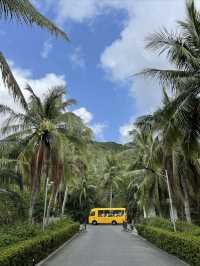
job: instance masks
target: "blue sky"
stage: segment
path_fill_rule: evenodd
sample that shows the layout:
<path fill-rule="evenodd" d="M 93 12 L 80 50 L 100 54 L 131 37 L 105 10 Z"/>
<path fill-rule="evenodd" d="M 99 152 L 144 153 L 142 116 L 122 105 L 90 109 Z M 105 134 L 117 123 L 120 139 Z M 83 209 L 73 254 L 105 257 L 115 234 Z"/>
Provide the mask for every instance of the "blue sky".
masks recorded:
<path fill-rule="evenodd" d="M 100 2 L 96 0 L 60 0 L 56 1 L 44 0 L 43 4 L 36 0 L 33 2 L 39 7 L 40 11 L 60 25 L 69 35 L 71 42 L 67 43 L 60 39 L 56 39 L 47 32 L 35 27 L 31 28 L 13 23 L 4 22 L 0 23 L 1 50 L 9 61 L 17 80 L 22 87 L 27 81 L 41 96 L 50 86 L 61 85 L 67 85 L 69 96 L 76 99 L 79 104 L 72 109 L 94 130 L 95 135 L 98 140 L 124 142 L 128 140 L 127 133 L 131 129 L 132 123 L 137 116 L 154 110 L 159 104 L 161 100 L 160 89 L 156 83 L 139 79 L 135 80 L 129 79 L 129 75 L 149 66 L 164 68 L 168 66 L 167 61 L 144 50 L 144 39 L 148 33 L 158 29 L 163 25 L 173 28 L 176 20 L 184 16 L 184 1 L 168 1 L 162 0 L 158 1 L 118 0 L 104 0 Z M 10 99 L 2 85 L 0 88 L 0 97 L 10 104 Z M 155 16 L 156 12 L 161 16 Z M 169 10 L 166 15 L 165 9 Z"/>

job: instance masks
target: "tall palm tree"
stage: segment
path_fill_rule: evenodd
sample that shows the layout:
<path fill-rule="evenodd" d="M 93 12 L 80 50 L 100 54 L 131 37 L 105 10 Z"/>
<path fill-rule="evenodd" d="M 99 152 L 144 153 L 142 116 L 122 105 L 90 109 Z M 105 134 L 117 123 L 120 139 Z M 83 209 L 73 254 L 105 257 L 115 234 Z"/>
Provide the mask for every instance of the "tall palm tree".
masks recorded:
<path fill-rule="evenodd" d="M 81 142 L 83 138 L 87 137 L 89 130 L 84 125 L 79 117 L 72 113 L 66 111 L 66 108 L 75 103 L 74 99 L 64 100 L 65 91 L 65 87 L 56 87 L 49 91 L 43 101 L 37 96 L 29 86 L 27 89 L 31 95 L 28 102 L 26 101 L 25 107 L 23 109 L 23 113 L 17 113 L 7 106 L 3 105 L 0 105 L 0 114 L 8 114 L 8 118 L 2 130 L 2 134 L 6 136 L 5 141 L 12 136 L 22 139 L 26 142 L 23 149 L 18 157 L 18 166 L 23 176 L 30 176 L 31 196 L 29 215 L 30 220 L 32 220 L 34 207 L 36 199 L 40 186 L 42 173 L 45 171 L 46 179 L 51 175 L 51 179 L 54 183 L 55 190 L 59 184 L 62 172 L 62 167 L 64 160 L 65 149 L 68 142 Z"/>
<path fill-rule="evenodd" d="M 187 96 L 191 93 L 199 94 L 199 89 L 200 75 L 199 77 L 200 59 L 199 53 L 200 49 L 200 15 L 199 11 L 195 8 L 194 0 L 186 0 L 187 19 L 184 21 L 179 21 L 178 24 L 180 31 L 174 32 L 169 32 L 165 29 L 160 32 L 154 33 L 148 36 L 147 41 L 147 48 L 157 51 L 161 54 L 161 53 L 165 53 L 170 63 L 174 65 L 177 69 L 147 69 L 143 71 L 143 74 L 149 75 L 154 77 L 158 77 L 162 82 L 171 86 L 177 93 L 180 93 L 187 89 Z"/>
<path fill-rule="evenodd" d="M 20 23 L 24 23 L 29 26 L 36 25 L 42 28 L 48 30 L 52 34 L 58 37 L 62 37 L 64 40 L 68 40 L 68 36 L 64 31 L 59 28 L 52 22 L 44 16 L 33 6 L 29 0 L 0 0 L 0 19 L 4 19 L 4 20 L 8 21 L 14 20 Z M 10 93 L 13 95 L 14 99 L 19 100 L 22 105 L 26 105 L 23 95 L 19 86 L 13 75 L 11 70 L 3 54 L 0 51 L 0 69 L 2 73 L 2 77 L 5 84 L 8 88 Z"/>
<path fill-rule="evenodd" d="M 113 154 L 110 154 L 107 159 L 107 163 L 106 167 L 104 171 L 103 184 L 102 184 L 105 189 L 108 190 L 109 194 L 109 207 L 112 208 L 112 204 L 113 194 L 114 189 L 118 189 L 119 185 L 120 180 L 121 182 L 120 174 L 119 163 Z"/>
<path fill-rule="evenodd" d="M 141 208 L 144 212 L 144 217 L 149 216 L 156 216 L 155 209 L 162 215 L 162 210 L 161 203 L 165 197 L 166 191 L 166 186 L 162 177 L 156 173 L 161 173 L 161 163 L 162 159 L 160 155 L 162 154 L 160 148 L 160 142 L 158 138 L 154 133 L 151 125 L 146 123 L 144 127 L 139 127 L 136 122 L 135 128 L 130 134 L 132 135 L 133 139 L 132 143 L 134 152 L 136 154 L 129 168 L 129 173 L 132 173 L 133 179 L 130 183 L 129 187 L 137 186 L 137 196 L 138 202 Z"/>
<path fill-rule="evenodd" d="M 71 201 L 74 207 L 74 208 L 78 208 L 79 210 L 84 211 L 94 206 L 95 199 L 96 195 L 96 185 L 95 185 L 85 176 L 84 176 L 74 179 L 71 187 L 70 195 Z"/>
<path fill-rule="evenodd" d="M 147 48 L 157 51 L 160 53 L 165 53 L 169 61 L 175 68 L 173 69 L 146 69 L 141 73 L 145 75 L 158 78 L 165 86 L 172 89 L 174 99 L 168 103 L 163 110 L 159 110 L 154 116 L 153 120 L 157 119 L 162 127 L 165 155 L 165 167 L 169 169 L 171 181 L 181 178 L 180 183 L 184 201 L 186 217 L 189 222 L 191 221 L 190 212 L 190 198 L 192 193 L 190 191 L 191 185 L 196 179 L 196 187 L 198 187 L 198 180 L 197 176 L 199 176 L 197 162 L 199 155 L 199 140 L 200 132 L 199 107 L 200 77 L 199 73 L 200 67 L 200 12 L 196 9 L 194 0 L 186 0 L 187 20 L 178 22 L 179 31 L 173 32 L 169 32 L 165 29 L 160 32 L 152 33 L 147 39 Z M 179 171 L 184 166 L 185 171 Z M 165 119 L 160 119 L 163 114 Z"/>
<path fill-rule="evenodd" d="M 199 100 L 195 97 L 190 97 L 192 101 L 190 104 L 194 108 L 187 108 L 187 104 L 180 99 L 182 95 L 170 99 L 165 92 L 164 94 L 164 103 L 162 107 L 151 115 L 141 117 L 137 120 L 136 125 L 142 128 L 150 124 L 153 129 L 159 136 L 162 151 L 161 153 L 162 159 L 160 165 L 161 170 L 167 169 L 171 187 L 174 197 L 174 201 L 181 200 L 184 204 L 187 221 L 191 222 L 189 199 L 195 182 L 198 188 L 198 175 L 199 177 L 197 162 L 195 164 L 195 158 L 198 159 L 199 143 L 199 115 L 197 111 L 197 107 L 199 104 Z M 184 123 L 180 124 L 179 122 L 182 117 L 187 118 Z"/>

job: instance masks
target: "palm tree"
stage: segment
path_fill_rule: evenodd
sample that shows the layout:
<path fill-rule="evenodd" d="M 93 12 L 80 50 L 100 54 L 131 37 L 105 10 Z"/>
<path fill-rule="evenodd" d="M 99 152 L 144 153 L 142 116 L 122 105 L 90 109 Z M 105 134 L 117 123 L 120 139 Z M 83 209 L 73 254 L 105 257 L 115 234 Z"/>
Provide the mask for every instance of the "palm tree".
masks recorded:
<path fill-rule="evenodd" d="M 198 184 L 197 180 L 197 176 L 199 176 L 197 164 L 194 158 L 198 158 L 198 153 L 199 147 L 198 138 L 199 116 L 197 111 L 197 107 L 199 104 L 199 100 L 194 97 L 191 98 L 192 102 L 190 104 L 191 106 L 193 102 L 193 108 L 187 109 L 187 106 L 185 102 L 183 103 L 180 96 L 170 99 L 165 92 L 164 95 L 163 107 L 158 110 L 151 115 L 141 117 L 136 121 L 136 125 L 143 129 L 149 124 L 158 135 L 161 142 L 161 148 L 162 152 L 160 154 L 162 158 L 160 165 L 161 170 L 167 169 L 169 177 L 171 188 L 173 192 L 175 203 L 179 200 L 183 201 L 184 203 L 186 217 L 188 222 L 191 222 L 189 197 L 193 194 L 191 188 L 194 187 L 194 183 Z M 189 119 L 185 119 L 185 124 L 180 124 L 179 122 L 181 118 L 179 117 L 189 117 Z"/>
<path fill-rule="evenodd" d="M 162 214 L 162 209 L 161 204 L 165 196 L 166 192 L 166 186 L 162 177 L 156 173 L 161 173 L 161 163 L 162 159 L 160 155 L 161 153 L 160 146 L 160 142 L 157 136 L 155 136 L 151 125 L 146 123 L 144 127 L 140 127 L 135 124 L 135 129 L 130 133 L 133 137 L 132 145 L 135 155 L 131 164 L 129 167 L 129 174 L 132 174 L 133 178 L 129 185 L 130 188 L 136 186 L 137 188 L 137 195 L 138 203 L 143 210 L 144 214 L 144 217 L 155 216 L 156 214 L 155 210 L 161 214 Z"/>
<path fill-rule="evenodd" d="M 168 32 L 165 28 L 163 31 L 152 34 L 147 38 L 147 48 L 158 51 L 160 54 L 165 53 L 171 64 L 175 66 L 175 69 L 146 69 L 141 73 L 149 76 L 156 77 L 166 86 L 172 89 L 173 95 L 173 99 L 167 103 L 163 110 L 159 110 L 153 117 L 154 123 L 156 119 L 157 129 L 161 129 L 163 133 L 163 139 L 164 163 L 170 174 L 171 186 L 174 182 L 179 182 L 179 190 L 184 202 L 186 217 L 189 222 L 191 221 L 190 212 L 190 199 L 193 193 L 191 187 L 197 187 L 199 174 L 198 171 L 199 166 L 197 160 L 199 156 L 199 136 L 200 132 L 199 107 L 199 98 L 200 78 L 199 74 L 200 64 L 200 58 L 199 54 L 200 48 L 200 13 L 196 8 L 193 0 L 186 1 L 187 13 L 187 20 L 178 22 L 179 32 Z M 164 114 L 164 118 L 160 119 Z M 184 172 L 179 170 L 184 169 Z"/>
<path fill-rule="evenodd" d="M 112 154 L 108 156 L 107 160 L 107 164 L 105 170 L 104 169 L 103 186 L 104 188 L 109 191 L 109 207 L 112 208 L 113 191 L 114 189 L 118 189 L 118 185 L 121 180 L 122 179 L 118 176 L 120 175 L 119 171 L 120 171 L 119 167 L 119 163 L 115 157 Z"/>
<path fill-rule="evenodd" d="M 168 85 L 178 93 L 178 94 L 186 90 L 187 92 L 187 97 L 190 93 L 199 94 L 199 86 L 200 78 L 199 74 L 200 62 L 200 58 L 199 54 L 200 48 L 200 15 L 199 11 L 195 8 L 194 0 L 187 0 L 187 19 L 184 21 L 179 21 L 178 26 L 180 27 L 180 31 L 175 33 L 173 32 L 169 32 L 165 29 L 160 32 L 152 33 L 147 39 L 147 48 L 158 51 L 160 54 L 165 52 L 170 63 L 174 65 L 177 69 L 169 69 L 165 70 L 157 69 L 147 69 L 143 71 L 143 74 L 150 76 L 156 77 L 164 83 Z"/>
<path fill-rule="evenodd" d="M 72 184 L 70 194 L 71 201 L 74 207 L 74 208 L 78 208 L 81 211 L 85 211 L 94 206 L 95 199 L 96 193 L 96 187 L 88 178 L 84 176 L 73 180 L 74 181 Z"/>
<path fill-rule="evenodd" d="M 43 101 L 36 95 L 30 87 L 26 87 L 30 94 L 29 100 L 23 109 L 23 113 L 17 113 L 7 106 L 3 105 L 0 105 L 0 114 L 6 114 L 9 116 L 2 130 L 2 134 L 6 136 L 5 141 L 11 137 L 17 137 L 25 141 L 24 149 L 21 152 L 18 157 L 18 167 L 23 176 L 30 175 L 31 197 L 29 215 L 30 220 L 32 220 L 36 197 L 40 187 L 42 174 L 45 170 L 46 179 L 45 177 L 46 183 L 49 175 L 51 175 L 51 179 L 54 183 L 54 194 L 61 179 L 62 171 L 57 171 L 60 166 L 62 168 L 64 161 L 65 148 L 67 147 L 67 142 L 81 142 L 82 139 L 88 136 L 88 129 L 83 124 L 80 118 L 70 112 L 66 112 L 66 108 L 75 103 L 74 99 L 63 100 L 65 93 L 65 87 L 56 87 L 49 91 Z"/>
<path fill-rule="evenodd" d="M 0 0 L 0 18 L 6 20 L 10 20 L 8 21 L 14 20 L 20 23 L 24 23 L 29 26 L 36 25 L 42 28 L 48 30 L 52 34 L 53 34 L 57 37 L 61 37 L 65 40 L 69 40 L 65 32 L 57 27 L 56 25 L 44 16 L 33 6 L 29 0 L 13 0 L 15 1 L 7 0 Z M 8 88 L 10 93 L 13 95 L 14 99 L 19 100 L 23 107 L 26 103 L 20 88 L 12 73 L 12 72 L 3 54 L 0 51 L 0 69 L 2 73 L 2 77 L 5 84 Z"/>

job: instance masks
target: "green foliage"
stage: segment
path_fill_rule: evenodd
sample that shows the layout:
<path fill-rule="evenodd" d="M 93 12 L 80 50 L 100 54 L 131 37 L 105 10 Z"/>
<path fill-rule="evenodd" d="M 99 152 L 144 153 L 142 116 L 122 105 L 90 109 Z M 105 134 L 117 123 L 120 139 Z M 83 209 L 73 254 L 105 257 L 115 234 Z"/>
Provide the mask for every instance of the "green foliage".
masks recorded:
<path fill-rule="evenodd" d="M 200 105 L 199 96 L 199 87 L 200 81 L 199 77 L 200 61 L 199 53 L 200 49 L 200 13 L 194 0 L 188 0 L 186 3 L 186 19 L 177 23 L 177 30 L 169 31 L 165 28 L 148 36 L 147 41 L 147 48 L 154 51 L 160 55 L 164 54 L 173 68 L 169 69 L 145 69 L 142 74 L 145 76 L 156 78 L 161 82 L 163 89 L 163 104 L 152 115 L 148 114 L 137 119 L 133 136 L 133 144 L 134 148 L 141 146 L 135 153 L 140 156 L 139 163 L 143 165 L 143 169 L 153 170 L 151 174 L 148 170 L 147 174 L 143 179 L 143 185 L 140 184 L 140 197 L 138 201 L 147 209 L 148 216 L 148 207 L 154 207 L 159 214 L 163 215 L 167 214 L 162 212 L 167 195 L 165 185 L 152 175 L 153 173 L 158 173 L 162 174 L 166 168 L 169 177 L 169 181 L 173 196 L 174 205 L 178 211 L 178 215 L 182 214 L 180 209 L 185 208 L 185 218 L 189 223 L 193 217 L 192 211 L 198 213 L 199 199 L 200 192 L 199 187 L 200 174 L 199 167 L 199 142 L 200 122 L 199 109 Z M 151 140 L 152 144 L 146 138 L 142 138 L 146 131 L 150 131 L 147 137 L 152 135 L 155 141 L 157 137 L 157 148 Z M 139 129 L 141 132 L 139 140 L 136 133 Z M 137 164 L 135 170 L 140 169 Z M 170 90 L 171 92 L 170 96 L 167 95 Z M 154 206 L 147 206 L 148 203 Z"/>
<path fill-rule="evenodd" d="M 108 151 L 113 152 L 121 152 L 127 149 L 126 148 L 124 145 L 113 142 L 96 142 L 96 141 L 92 143 L 93 146 L 98 149 L 101 149 L 108 152 Z"/>
<path fill-rule="evenodd" d="M 137 230 L 139 234 L 160 248 L 172 254 L 177 256 L 182 259 L 194 266 L 199 266 L 200 264 L 200 238 L 199 238 L 188 233 L 187 234 L 170 232 L 166 230 L 150 226 L 144 225 L 137 225 Z"/>
<path fill-rule="evenodd" d="M 24 201 L 22 197 L 17 193 L 15 192 L 6 191 L 0 193 L 0 225 L 5 224 L 9 224 L 14 222 L 12 221 L 22 220 L 24 217 L 25 219 L 25 210 Z"/>
<path fill-rule="evenodd" d="M 25 107 L 23 113 L 15 113 L 15 111 L 8 107 L 0 103 L 0 113 L 7 114 L 8 116 L 2 129 L 1 128 L 2 134 L 5 138 L 0 142 L 2 146 L 9 144 L 11 139 L 16 143 L 21 151 L 18 156 L 17 161 L 17 168 L 23 177 L 24 184 L 31 187 L 31 202 L 29 212 L 29 219 L 32 220 L 37 197 L 42 184 L 44 184 L 44 176 L 47 180 L 47 176 L 48 176 L 53 185 L 53 198 L 58 190 L 62 179 L 64 178 L 66 170 L 64 166 L 72 155 L 75 146 L 80 149 L 84 144 L 90 140 L 90 129 L 86 127 L 79 117 L 73 113 L 65 110 L 75 103 L 75 99 L 63 99 L 66 95 L 66 91 L 65 87 L 55 87 L 49 90 L 42 101 L 34 92 L 29 85 L 26 89 L 30 95 L 28 101 L 25 101 Z"/>
<path fill-rule="evenodd" d="M 11 245 L 1 250 L 0 255 L 0 265 L 3 266 L 11 266 L 9 265 L 16 266 L 30 266 L 34 265 L 43 259 L 47 256 L 76 233 L 79 229 L 79 225 L 70 223 L 67 221 L 62 221 L 54 225 L 53 225 L 44 233 L 32 238 L 28 240 L 22 241 L 13 245 Z"/>
<path fill-rule="evenodd" d="M 172 232 L 174 231 L 173 225 L 171 221 L 160 217 L 153 217 L 155 218 L 151 218 L 145 219 L 143 223 L 148 226 L 150 226 L 166 230 Z M 176 222 L 176 226 L 177 232 L 183 233 L 185 234 L 189 233 L 188 234 L 196 236 L 200 236 L 200 227 L 190 223 L 184 222 L 186 221 L 177 220 Z"/>
<path fill-rule="evenodd" d="M 29 239 L 30 238 L 34 237 L 40 233 L 41 233 L 41 231 L 40 227 L 35 225 L 31 225 L 27 223 L 17 223 L 17 224 L 10 226 L 7 225 L 1 226 L 0 231 L 0 248 L 5 247 L 12 244 L 16 243 L 20 241 Z"/>
<path fill-rule="evenodd" d="M 143 223 L 146 225 L 155 227 L 163 229 L 170 231 L 174 232 L 173 231 L 173 226 L 170 220 L 165 219 L 160 217 L 155 217 L 153 218 L 149 218 L 145 219 Z"/>

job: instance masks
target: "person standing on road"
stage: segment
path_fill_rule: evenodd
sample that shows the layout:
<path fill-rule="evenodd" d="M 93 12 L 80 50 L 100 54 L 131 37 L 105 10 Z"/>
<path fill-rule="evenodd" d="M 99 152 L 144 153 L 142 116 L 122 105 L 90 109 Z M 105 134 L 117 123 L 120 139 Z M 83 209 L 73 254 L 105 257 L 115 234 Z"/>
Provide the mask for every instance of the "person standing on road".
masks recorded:
<path fill-rule="evenodd" d="M 82 228 L 85 232 L 87 228 L 87 216 L 85 215 L 83 215 L 81 220 Z"/>
<path fill-rule="evenodd" d="M 87 230 L 87 217 L 85 215 L 83 218 L 83 223 L 85 231 Z"/>

